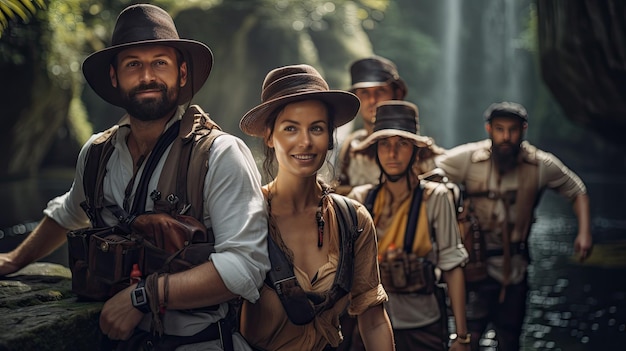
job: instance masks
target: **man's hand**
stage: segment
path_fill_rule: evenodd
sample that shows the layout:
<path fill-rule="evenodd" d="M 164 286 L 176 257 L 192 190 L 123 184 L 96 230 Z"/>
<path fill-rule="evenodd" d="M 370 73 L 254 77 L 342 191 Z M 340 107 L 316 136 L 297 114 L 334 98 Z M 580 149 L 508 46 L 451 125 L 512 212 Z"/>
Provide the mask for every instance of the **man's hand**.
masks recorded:
<path fill-rule="evenodd" d="M 22 268 L 21 266 L 15 263 L 12 253 L 0 253 L 0 276 L 5 276 L 7 275 L 15 272 Z"/>
<path fill-rule="evenodd" d="M 459 342 L 455 340 L 451 345 L 449 349 L 449 351 L 465 351 L 470 350 L 470 344 L 468 343 L 464 344 Z"/>
<path fill-rule="evenodd" d="M 579 259 L 581 262 L 587 259 L 591 254 L 593 244 L 591 234 L 583 231 L 579 231 L 574 243 L 574 251 L 579 255 Z"/>
<path fill-rule="evenodd" d="M 449 349 L 449 351 L 463 351 L 470 350 L 470 344 L 468 343 L 462 344 L 464 343 L 459 343 L 456 339 L 452 344 Z"/>
<path fill-rule="evenodd" d="M 99 321 L 102 332 L 112 340 L 126 340 L 132 336 L 135 328 L 141 320 L 144 314 L 133 306 L 131 300 L 131 291 L 137 286 L 134 284 L 129 287 L 119 292 L 105 303 L 102 309 Z"/>
<path fill-rule="evenodd" d="M 175 217 L 162 213 L 151 213 L 137 216 L 131 224 L 133 230 L 158 247 L 170 253 L 176 252 L 192 242 L 207 242 L 208 238 L 206 228 L 203 224 L 193 217 L 181 215 Z"/>

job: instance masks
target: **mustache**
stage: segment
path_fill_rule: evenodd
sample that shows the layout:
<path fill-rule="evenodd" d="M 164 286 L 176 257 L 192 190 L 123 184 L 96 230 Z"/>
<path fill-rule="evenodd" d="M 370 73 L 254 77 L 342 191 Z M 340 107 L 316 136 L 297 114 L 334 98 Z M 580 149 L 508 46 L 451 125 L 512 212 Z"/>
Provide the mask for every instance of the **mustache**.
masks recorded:
<path fill-rule="evenodd" d="M 497 147 L 507 146 L 510 147 L 514 147 L 517 145 L 513 143 L 506 141 L 508 142 L 503 142 L 495 144 L 493 144 Z"/>
<path fill-rule="evenodd" d="M 142 84 L 134 88 L 129 92 L 131 96 L 135 95 L 140 92 L 146 90 L 156 90 L 165 91 L 166 89 L 165 85 L 156 83 L 152 83 L 150 84 Z"/>

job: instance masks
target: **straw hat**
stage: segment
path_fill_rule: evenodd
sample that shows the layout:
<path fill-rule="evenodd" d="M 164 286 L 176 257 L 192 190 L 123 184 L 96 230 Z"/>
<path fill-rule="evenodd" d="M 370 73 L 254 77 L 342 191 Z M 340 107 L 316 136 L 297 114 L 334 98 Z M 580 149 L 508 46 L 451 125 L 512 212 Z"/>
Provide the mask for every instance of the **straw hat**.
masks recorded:
<path fill-rule="evenodd" d="M 203 43 L 193 40 L 180 39 L 179 35 L 172 18 L 167 12 L 156 6 L 148 4 L 136 4 L 128 7 L 119 14 L 112 36 L 111 46 L 96 52 L 87 57 L 83 64 L 83 73 L 88 83 L 97 94 L 109 103 L 118 106 L 122 106 L 122 99 L 117 89 L 112 86 L 109 71 L 109 67 L 115 57 L 120 51 L 133 47 L 144 45 L 163 45 L 178 49 L 184 56 L 188 66 L 189 78 L 187 84 L 181 88 L 178 100 L 179 105 L 188 102 L 202 86 L 208 77 L 212 67 L 213 57 L 211 50 Z"/>
<path fill-rule="evenodd" d="M 311 66 L 304 64 L 279 67 L 267 73 L 262 86 L 261 104 L 248 111 L 242 118 L 240 122 L 240 129 L 245 133 L 252 136 L 264 137 L 267 119 L 271 116 L 273 112 L 289 103 L 306 100 L 319 100 L 329 105 L 334 114 L 334 127 L 336 128 L 352 120 L 358 112 L 360 105 L 360 100 L 352 93 L 339 90 L 329 90 L 328 85 L 317 70 Z"/>

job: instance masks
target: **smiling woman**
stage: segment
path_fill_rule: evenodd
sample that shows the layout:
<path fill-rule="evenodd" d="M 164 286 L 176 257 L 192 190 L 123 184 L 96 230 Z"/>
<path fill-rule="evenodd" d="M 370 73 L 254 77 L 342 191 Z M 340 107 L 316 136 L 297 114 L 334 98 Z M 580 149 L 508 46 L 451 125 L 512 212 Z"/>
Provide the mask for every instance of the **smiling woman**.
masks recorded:
<path fill-rule="evenodd" d="M 330 132 L 329 124 L 333 123 L 329 119 L 328 110 L 323 102 L 316 100 L 305 100 L 287 105 L 279 112 L 273 129 L 267 129 L 266 144 L 275 150 L 280 170 L 287 172 L 304 177 L 314 176 L 325 160 L 326 153 L 329 148 Z"/>
<path fill-rule="evenodd" d="M 346 309 L 351 315 L 356 316 L 364 331 L 366 345 L 373 350 L 393 350 L 393 342 L 390 323 L 382 304 L 387 298 L 380 282 L 376 257 L 376 238 L 372 219 L 361 205 L 338 195 L 329 196 L 330 189 L 317 175 L 325 160 L 329 149 L 333 149 L 332 136 L 335 128 L 352 120 L 359 109 L 359 99 L 350 92 L 329 90 L 327 83 L 313 67 L 306 65 L 279 67 L 269 72 L 263 84 L 262 98 L 263 103 L 247 112 L 240 122 L 241 129 L 247 134 L 263 138 L 266 150 L 265 170 L 273 178 L 272 162 L 277 160 L 278 166 L 276 177 L 262 189 L 268 205 L 270 229 L 270 255 L 273 271 L 282 267 L 281 256 L 294 273 L 289 284 L 277 281 L 273 284 L 266 283 L 261 289 L 259 301 L 254 304 L 244 302 L 241 317 L 241 332 L 253 348 L 272 350 L 324 350 L 336 347 L 342 339 L 339 317 Z M 338 223 L 335 201 L 345 202 L 355 209 L 359 235 Z M 344 264 L 346 255 L 354 256 L 352 268 Z M 295 304 L 297 293 L 302 298 Z M 349 237 L 350 244 L 342 245 Z M 352 254 L 346 247 L 353 248 Z M 352 280 L 353 275 L 361 278 Z M 347 269 L 350 274 L 342 274 Z"/>

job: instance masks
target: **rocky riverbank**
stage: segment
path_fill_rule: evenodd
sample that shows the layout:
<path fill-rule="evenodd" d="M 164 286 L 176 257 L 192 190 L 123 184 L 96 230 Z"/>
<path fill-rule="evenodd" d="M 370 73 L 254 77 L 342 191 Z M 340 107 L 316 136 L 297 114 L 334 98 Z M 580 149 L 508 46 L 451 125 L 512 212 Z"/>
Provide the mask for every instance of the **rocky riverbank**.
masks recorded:
<path fill-rule="evenodd" d="M 91 302 L 78 302 L 71 291 L 71 277 L 69 269 L 58 264 L 46 263 L 35 263 L 8 277 L 0 277 L 0 350 L 14 351 L 35 350 L 93 350 L 99 348 L 100 336 L 98 325 L 98 317 L 102 304 Z"/>

